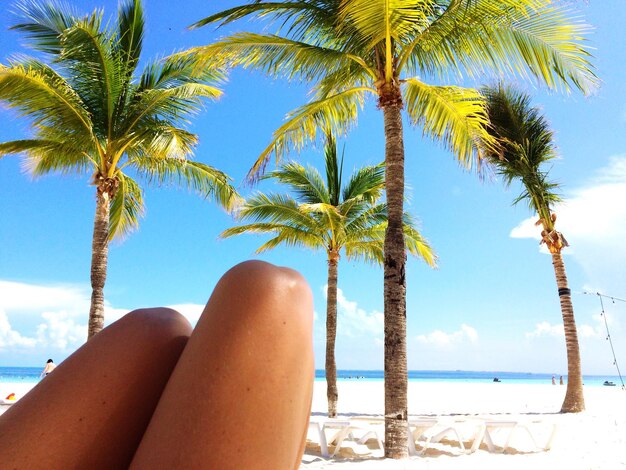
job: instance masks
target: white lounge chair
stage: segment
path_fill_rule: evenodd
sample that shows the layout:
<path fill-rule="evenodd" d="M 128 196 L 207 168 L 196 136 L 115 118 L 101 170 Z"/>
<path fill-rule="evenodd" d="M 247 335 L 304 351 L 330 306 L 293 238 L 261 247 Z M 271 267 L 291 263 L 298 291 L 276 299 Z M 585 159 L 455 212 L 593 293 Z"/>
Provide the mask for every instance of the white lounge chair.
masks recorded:
<path fill-rule="evenodd" d="M 415 451 L 415 455 L 422 455 L 433 444 L 440 443 L 445 437 L 458 443 L 458 447 L 462 453 L 467 454 L 475 452 L 478 448 L 483 438 L 484 428 L 484 424 L 481 420 L 461 418 L 462 419 L 442 418 L 424 418 L 422 419 L 409 421 L 409 431 L 413 438 L 409 440 L 409 453 L 411 454 L 415 449 L 415 443 L 421 437 L 425 438 L 420 452 Z M 467 449 L 464 442 L 468 440 L 473 444 Z M 471 431 L 471 435 L 467 437 L 469 431 Z"/>
<path fill-rule="evenodd" d="M 363 444 L 373 437 L 376 440 L 379 448 L 384 451 L 384 446 L 375 428 L 371 426 L 376 419 L 372 420 L 364 418 L 357 418 L 351 420 L 325 419 L 321 421 L 314 419 L 309 420 L 309 429 L 312 429 L 317 434 L 320 445 L 320 451 L 322 455 L 327 458 L 334 457 L 342 445 L 346 438 L 354 440 L 359 444 Z M 334 450 L 330 452 L 329 447 L 334 445 Z M 328 437 L 327 432 L 332 430 L 332 434 Z"/>
<path fill-rule="evenodd" d="M 408 442 L 408 450 L 410 456 L 421 455 L 426 451 L 431 441 L 432 436 L 425 436 L 425 433 L 430 429 L 437 425 L 438 421 L 436 418 L 420 418 L 418 419 L 408 419 L 408 426 L 409 437 Z M 416 442 L 420 441 L 421 437 L 425 437 L 425 441 L 419 445 L 423 448 L 419 451 L 417 451 Z"/>
<path fill-rule="evenodd" d="M 500 452 L 504 452 L 510 447 L 514 435 L 521 430 L 527 434 L 535 449 L 546 451 L 550 450 L 552 443 L 557 431 L 557 423 L 547 423 L 541 420 L 520 421 L 508 420 L 486 420 L 483 439 L 489 451 L 494 452 L 498 451 L 493 439 L 494 435 L 499 431 L 506 431 L 506 438 Z M 549 435 L 544 445 L 539 445 L 531 431 L 531 427 L 550 426 Z"/>

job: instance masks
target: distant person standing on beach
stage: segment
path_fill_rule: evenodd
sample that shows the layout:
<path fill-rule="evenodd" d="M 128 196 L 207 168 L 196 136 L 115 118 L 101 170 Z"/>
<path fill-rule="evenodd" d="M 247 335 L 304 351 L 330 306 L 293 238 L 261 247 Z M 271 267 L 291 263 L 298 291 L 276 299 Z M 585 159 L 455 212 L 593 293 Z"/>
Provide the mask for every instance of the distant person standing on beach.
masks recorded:
<path fill-rule="evenodd" d="M 552 376 L 552 385 L 556 385 L 555 376 Z"/>
<path fill-rule="evenodd" d="M 563 376 L 560 376 L 560 377 L 559 381 L 560 385 L 564 385 Z"/>
<path fill-rule="evenodd" d="M 56 367 L 52 359 L 48 359 L 48 360 L 43 371 L 41 373 L 39 378 L 44 377 L 46 376 L 53 371 Z"/>

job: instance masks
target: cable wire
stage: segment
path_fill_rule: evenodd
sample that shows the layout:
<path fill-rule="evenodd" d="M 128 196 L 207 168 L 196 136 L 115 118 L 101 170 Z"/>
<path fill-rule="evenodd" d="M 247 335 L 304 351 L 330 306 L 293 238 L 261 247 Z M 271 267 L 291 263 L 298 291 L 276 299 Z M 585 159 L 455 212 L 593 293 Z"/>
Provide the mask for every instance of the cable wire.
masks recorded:
<path fill-rule="evenodd" d="M 626 302 L 626 300 L 606 295 L 600 294 L 598 291 L 594 294 L 597 295 L 600 301 L 601 307 L 601 315 L 604 321 L 605 326 L 607 334 L 606 338 L 609 342 L 614 360 L 613 364 L 616 368 L 622 385 L 622 389 L 626 391 L 626 386 L 623 379 L 617 360 L 612 340 L 609 329 L 605 311 L 604 306 L 603 297 L 610 299 L 614 302 L 617 301 Z M 583 294 L 594 295 L 593 293 L 583 291 Z"/>

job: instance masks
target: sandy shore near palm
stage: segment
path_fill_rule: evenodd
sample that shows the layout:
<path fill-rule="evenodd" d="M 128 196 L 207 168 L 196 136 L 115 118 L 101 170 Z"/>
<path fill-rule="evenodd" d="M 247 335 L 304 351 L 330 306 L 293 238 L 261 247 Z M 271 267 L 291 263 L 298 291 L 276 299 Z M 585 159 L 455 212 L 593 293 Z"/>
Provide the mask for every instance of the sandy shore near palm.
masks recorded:
<path fill-rule="evenodd" d="M 421 469 L 435 470 L 462 469 L 500 470 L 535 469 L 606 470 L 626 468 L 626 392 L 619 387 L 585 386 L 586 411 L 578 414 L 558 414 L 565 392 L 565 386 L 508 384 L 504 383 L 477 383 L 409 382 L 409 414 L 411 418 L 434 417 L 458 423 L 469 422 L 469 427 L 458 426 L 461 431 L 471 431 L 471 423 L 483 419 L 492 420 L 541 421 L 531 426 L 533 436 L 540 444 L 546 442 L 552 423 L 558 424 L 551 450 L 546 452 L 536 448 L 524 433 L 516 433 L 506 453 L 490 453 L 484 443 L 474 454 L 466 455 L 461 453 L 456 443 L 451 439 L 432 446 L 423 456 L 397 461 L 385 459 L 372 440 L 361 445 L 348 441 L 335 458 L 327 459 L 321 457 L 318 437 L 311 430 L 300 469 L 370 470 Z M 384 387 L 382 382 L 355 380 L 339 382 L 339 418 L 352 418 L 356 416 L 382 417 L 384 413 Z M 311 419 L 323 421 L 327 410 L 325 381 L 315 381 Z M 12 392 L 21 398 L 34 384 L 0 383 L 1 398 Z M 498 447 L 506 436 L 494 435 L 494 442 Z M 382 426 L 374 425 L 382 438 L 384 435 Z M 9 407 L 0 405 L 0 414 Z"/>
<path fill-rule="evenodd" d="M 537 384 L 529 385 L 498 383 L 438 383 L 409 382 L 409 417 L 434 417 L 459 423 L 485 420 L 540 421 L 528 427 L 539 444 L 545 444 L 553 423 L 557 423 L 557 431 L 550 450 L 546 452 L 536 448 L 524 432 L 516 432 L 506 453 L 490 453 L 484 443 L 474 454 L 464 455 L 451 439 L 428 450 L 424 456 L 398 461 L 384 459 L 372 440 L 363 445 L 348 443 L 338 456 L 328 460 L 321 457 L 317 435 L 311 431 L 301 469 L 333 468 L 338 470 L 397 469 L 562 469 L 611 469 L 626 468 L 626 392 L 619 387 L 585 386 L 586 411 L 576 414 L 559 414 L 566 387 Z M 339 382 L 339 417 L 369 416 L 380 417 L 384 414 L 384 383 L 355 380 Z M 312 418 L 323 420 L 327 410 L 326 382 L 316 380 L 312 408 Z M 504 444 L 507 433 L 503 430 L 493 434 L 496 446 Z M 460 430 L 471 431 L 471 426 L 464 428 L 461 423 Z M 379 427 L 380 436 L 384 436 L 383 429 Z"/>

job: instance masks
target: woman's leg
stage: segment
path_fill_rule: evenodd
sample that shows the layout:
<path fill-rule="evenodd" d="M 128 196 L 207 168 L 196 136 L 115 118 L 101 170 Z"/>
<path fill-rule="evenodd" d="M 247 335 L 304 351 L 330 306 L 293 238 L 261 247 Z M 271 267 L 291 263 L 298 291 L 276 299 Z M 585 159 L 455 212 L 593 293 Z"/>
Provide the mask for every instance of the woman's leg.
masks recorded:
<path fill-rule="evenodd" d="M 130 462 L 172 371 L 177 362 L 191 332 L 191 326 L 185 318 L 173 310 L 161 308 L 134 311 L 103 330 L 69 357 L 41 382 L 0 417 L 0 468 L 32 470 L 39 469 L 107 469 L 126 468 Z"/>
<path fill-rule="evenodd" d="M 216 287 L 169 381 L 132 463 L 132 469 L 269 469 L 293 469 L 299 466 L 304 446 L 311 401 L 314 372 L 312 345 L 312 296 L 306 281 L 295 271 L 256 261 L 242 263 L 226 273 Z"/>

